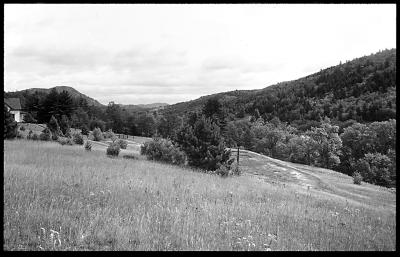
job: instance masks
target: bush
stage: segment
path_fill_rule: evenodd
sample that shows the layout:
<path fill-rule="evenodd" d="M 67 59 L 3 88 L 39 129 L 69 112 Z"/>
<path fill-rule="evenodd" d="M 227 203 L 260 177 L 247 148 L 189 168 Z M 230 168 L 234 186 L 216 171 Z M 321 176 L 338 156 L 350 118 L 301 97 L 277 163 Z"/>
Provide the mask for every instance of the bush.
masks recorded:
<path fill-rule="evenodd" d="M 231 166 L 231 171 L 232 175 L 239 175 L 237 176 L 241 175 L 242 172 L 238 164 L 236 163 Z"/>
<path fill-rule="evenodd" d="M 231 171 L 224 165 L 222 165 L 217 169 L 215 170 L 215 174 L 216 174 L 222 177 L 229 177 L 227 176 L 231 175 Z"/>
<path fill-rule="evenodd" d="M 57 136 L 52 138 L 53 140 L 57 140 L 58 138 L 62 133 L 60 129 L 60 127 L 57 120 L 54 116 L 51 116 L 51 118 L 47 126 L 49 128 L 53 135 L 55 135 Z"/>
<path fill-rule="evenodd" d="M 126 149 L 128 144 L 126 140 L 119 139 L 115 141 L 119 144 L 119 145 L 121 149 Z"/>
<path fill-rule="evenodd" d="M 91 120 L 89 124 L 89 128 L 90 130 L 94 130 L 96 128 L 100 128 L 103 132 L 105 128 L 105 122 L 101 120 Z"/>
<path fill-rule="evenodd" d="M 44 141 L 48 141 L 51 140 L 51 133 L 49 129 L 47 127 L 40 135 L 40 137 L 39 135 L 40 140 Z"/>
<path fill-rule="evenodd" d="M 104 139 L 103 134 L 100 128 L 95 128 L 92 133 L 93 136 L 93 140 L 96 141 L 102 141 Z"/>
<path fill-rule="evenodd" d="M 39 140 L 39 136 L 37 134 L 33 134 L 31 138 L 31 139 L 37 141 L 35 140 Z"/>
<path fill-rule="evenodd" d="M 33 118 L 33 117 L 30 113 L 26 113 L 23 118 L 23 121 L 27 123 L 37 123 L 37 120 Z"/>
<path fill-rule="evenodd" d="M 59 137 L 56 133 L 52 133 L 51 139 L 54 141 L 57 141 Z"/>
<path fill-rule="evenodd" d="M 85 125 L 84 124 L 81 128 L 81 132 L 83 136 L 84 135 L 88 136 L 89 134 L 89 130 L 87 126 Z"/>
<path fill-rule="evenodd" d="M 352 178 L 353 176 L 353 183 L 356 184 L 360 185 L 362 181 L 362 177 L 360 173 L 358 172 L 354 172 Z"/>
<path fill-rule="evenodd" d="M 25 131 L 26 130 L 24 126 L 21 126 L 20 129 L 21 131 Z"/>
<path fill-rule="evenodd" d="M 72 138 L 71 131 L 70 129 L 67 129 L 64 134 L 65 137 Z"/>
<path fill-rule="evenodd" d="M 85 150 L 90 151 L 91 151 L 92 147 L 92 145 L 90 141 L 86 141 L 86 143 L 84 145 Z"/>
<path fill-rule="evenodd" d="M 148 160 L 152 160 L 165 162 L 174 164 L 181 165 L 185 164 L 186 159 L 186 155 L 168 139 L 156 138 L 151 141 L 146 142 L 141 146 L 140 150 L 140 154 L 146 155 Z"/>
<path fill-rule="evenodd" d="M 122 158 L 129 159 L 138 159 L 138 157 L 133 154 L 126 154 L 122 156 L 124 157 Z"/>
<path fill-rule="evenodd" d="M 79 133 L 74 133 L 73 136 L 73 142 L 79 145 L 83 145 L 84 144 L 84 140 L 82 135 Z"/>
<path fill-rule="evenodd" d="M 23 134 L 19 131 L 17 131 L 17 133 L 16 138 L 20 139 L 24 138 Z"/>
<path fill-rule="evenodd" d="M 104 134 L 104 138 L 106 139 L 110 138 L 111 139 L 115 138 L 115 135 L 112 130 L 113 129 L 109 129 L 109 130 L 103 133 Z"/>
<path fill-rule="evenodd" d="M 106 154 L 109 156 L 115 156 L 115 157 L 119 155 L 120 149 L 120 147 L 118 143 L 114 142 L 112 142 L 108 147 L 106 151 Z"/>
<path fill-rule="evenodd" d="M 30 129 L 29 132 L 27 136 L 28 141 L 29 140 L 32 139 L 33 133 L 32 129 L 31 131 Z"/>
<path fill-rule="evenodd" d="M 58 141 L 61 145 L 73 145 L 73 142 L 71 138 L 64 137 L 60 137 L 59 136 Z"/>
<path fill-rule="evenodd" d="M 70 135 L 71 122 L 68 117 L 69 116 L 63 115 L 62 115 L 60 120 L 59 125 L 61 131 L 66 137 L 70 137 L 69 133 Z"/>

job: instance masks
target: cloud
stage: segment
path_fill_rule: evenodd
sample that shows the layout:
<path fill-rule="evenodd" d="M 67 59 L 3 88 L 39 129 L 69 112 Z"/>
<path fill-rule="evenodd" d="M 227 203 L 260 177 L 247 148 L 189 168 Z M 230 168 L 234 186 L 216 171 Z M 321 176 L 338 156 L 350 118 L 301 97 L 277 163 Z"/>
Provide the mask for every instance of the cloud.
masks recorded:
<path fill-rule="evenodd" d="M 127 104 L 159 102 L 171 103 L 194 99 L 203 95 L 238 89 L 258 89 L 283 81 L 292 80 L 329 66 L 386 48 L 396 47 L 396 14 L 395 5 L 247 5 L 46 5 L 36 4 L 32 5 L 5 5 L 4 47 L 5 61 L 4 85 L 6 91 L 38 87 L 47 88 L 60 85 L 72 86 L 81 92 L 106 104 L 111 101 Z"/>

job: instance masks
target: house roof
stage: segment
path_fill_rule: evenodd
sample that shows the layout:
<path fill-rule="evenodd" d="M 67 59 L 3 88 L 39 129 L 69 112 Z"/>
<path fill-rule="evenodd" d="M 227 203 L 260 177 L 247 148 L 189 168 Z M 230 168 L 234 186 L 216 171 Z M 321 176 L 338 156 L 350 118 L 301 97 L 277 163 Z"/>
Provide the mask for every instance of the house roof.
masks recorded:
<path fill-rule="evenodd" d="M 23 109 L 21 107 L 20 99 L 18 98 L 4 98 L 4 103 L 8 105 L 12 110 L 19 110 Z"/>

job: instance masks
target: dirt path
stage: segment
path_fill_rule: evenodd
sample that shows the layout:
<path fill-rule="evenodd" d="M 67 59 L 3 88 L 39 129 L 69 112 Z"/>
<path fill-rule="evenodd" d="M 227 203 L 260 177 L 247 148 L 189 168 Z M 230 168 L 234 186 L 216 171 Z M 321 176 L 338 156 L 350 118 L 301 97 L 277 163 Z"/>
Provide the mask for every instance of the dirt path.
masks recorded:
<path fill-rule="evenodd" d="M 346 175 L 334 171 L 321 168 L 287 162 L 275 159 L 261 154 L 246 150 L 240 150 L 240 166 L 247 175 L 256 176 L 266 181 L 273 183 L 278 183 L 283 182 L 287 184 L 294 184 L 299 186 L 303 189 L 310 190 L 316 190 L 324 194 L 328 194 L 334 197 L 340 198 L 360 204 L 366 204 L 376 206 L 383 206 L 395 209 L 396 204 L 395 197 L 391 196 L 390 192 L 384 188 L 364 183 L 362 186 L 352 184 L 352 178 Z M 237 155 L 237 149 L 231 149 L 233 157 Z"/>

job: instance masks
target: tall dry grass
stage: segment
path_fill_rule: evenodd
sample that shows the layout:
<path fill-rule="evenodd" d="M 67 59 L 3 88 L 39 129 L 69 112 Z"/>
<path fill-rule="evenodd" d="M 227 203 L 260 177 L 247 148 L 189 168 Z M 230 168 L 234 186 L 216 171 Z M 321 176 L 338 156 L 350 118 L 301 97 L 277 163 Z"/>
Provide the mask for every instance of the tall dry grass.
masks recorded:
<path fill-rule="evenodd" d="M 65 147 L 53 142 L 35 142 L 23 140 L 4 141 L 4 250 L 11 250 L 297 250 L 396 250 L 396 228 L 395 213 L 384 209 L 372 209 L 367 206 L 354 205 L 339 198 L 332 199 L 314 192 L 299 192 L 292 188 L 272 185 L 248 176 L 225 178 L 196 172 L 186 169 L 139 159 L 108 158 L 97 151 L 87 152 L 80 146 Z"/>

